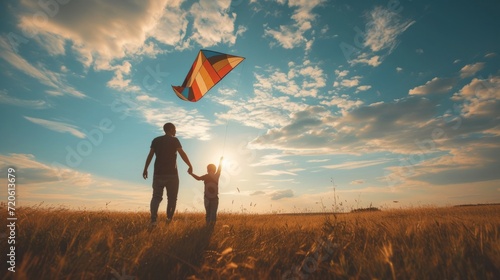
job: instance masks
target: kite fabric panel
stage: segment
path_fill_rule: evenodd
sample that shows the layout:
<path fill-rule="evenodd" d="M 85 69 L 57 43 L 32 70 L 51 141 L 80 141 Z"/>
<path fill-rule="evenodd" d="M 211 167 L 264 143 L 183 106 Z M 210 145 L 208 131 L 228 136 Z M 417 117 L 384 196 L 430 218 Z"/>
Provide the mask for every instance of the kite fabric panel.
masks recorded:
<path fill-rule="evenodd" d="M 241 62 L 246 58 L 213 51 L 205 50 L 200 50 L 183 83 L 182 86 L 171 86 L 179 98 L 188 101 L 195 102 L 199 100 L 214 86 Z"/>

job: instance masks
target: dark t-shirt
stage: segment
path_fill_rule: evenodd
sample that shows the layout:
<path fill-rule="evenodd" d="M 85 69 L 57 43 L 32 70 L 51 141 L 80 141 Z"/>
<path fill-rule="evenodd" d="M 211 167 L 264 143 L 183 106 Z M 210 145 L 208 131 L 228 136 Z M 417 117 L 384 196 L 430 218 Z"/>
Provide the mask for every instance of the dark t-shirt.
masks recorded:
<path fill-rule="evenodd" d="M 154 171 L 154 175 L 178 175 L 176 161 L 177 153 L 177 149 L 182 147 L 179 140 L 175 137 L 166 135 L 155 138 L 152 142 L 151 147 L 154 151 L 155 155 Z"/>
<path fill-rule="evenodd" d="M 205 185 L 204 191 L 205 197 L 212 199 L 214 198 L 218 198 L 218 187 L 220 172 L 219 174 L 215 173 L 217 174 L 206 174 L 202 176 L 201 177 L 201 178 L 204 182 L 204 187 Z"/>

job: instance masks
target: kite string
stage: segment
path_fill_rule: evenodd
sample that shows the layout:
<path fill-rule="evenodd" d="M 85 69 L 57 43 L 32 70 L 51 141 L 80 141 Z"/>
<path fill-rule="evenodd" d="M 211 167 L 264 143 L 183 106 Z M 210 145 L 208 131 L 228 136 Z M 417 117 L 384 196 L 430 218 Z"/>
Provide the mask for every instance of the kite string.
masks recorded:
<path fill-rule="evenodd" d="M 226 155 L 225 154 L 225 150 L 227 137 L 227 132 L 228 128 L 229 118 L 226 118 L 226 123 L 224 139 L 223 146 L 222 156 Z M 237 90 L 239 93 L 240 89 L 241 81 L 242 73 L 241 75 L 242 70 L 240 69 L 245 68 L 246 64 L 244 62 L 242 66 L 242 67 L 239 68 L 238 77 Z M 223 81 L 224 84 L 222 85 L 225 85 L 225 81 Z"/>
<path fill-rule="evenodd" d="M 225 149 L 227 136 L 228 120 L 227 118 L 226 122 L 225 133 L 224 139 L 223 146 L 222 158 L 223 157 L 225 153 Z"/>

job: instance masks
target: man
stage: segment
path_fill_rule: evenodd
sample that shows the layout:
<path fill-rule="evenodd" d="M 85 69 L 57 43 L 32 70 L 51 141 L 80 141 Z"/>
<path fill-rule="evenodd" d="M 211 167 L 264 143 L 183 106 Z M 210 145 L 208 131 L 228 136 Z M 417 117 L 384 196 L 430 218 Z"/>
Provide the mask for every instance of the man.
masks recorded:
<path fill-rule="evenodd" d="M 154 166 L 154 173 L 152 186 L 153 188 L 153 193 L 150 205 L 151 217 L 151 225 L 156 225 L 157 216 L 159 205 L 163 198 L 163 188 L 166 188 L 167 198 L 167 206 L 166 210 L 167 216 L 167 222 L 171 221 L 175 211 L 179 185 L 179 180 L 176 161 L 177 151 L 185 163 L 189 166 L 188 173 L 192 173 L 192 166 L 178 139 L 175 137 L 176 129 L 172 123 L 166 123 L 163 128 L 165 135 L 153 139 L 146 161 L 143 173 L 143 178 L 148 179 L 148 167 L 154 155 L 156 155 Z"/>

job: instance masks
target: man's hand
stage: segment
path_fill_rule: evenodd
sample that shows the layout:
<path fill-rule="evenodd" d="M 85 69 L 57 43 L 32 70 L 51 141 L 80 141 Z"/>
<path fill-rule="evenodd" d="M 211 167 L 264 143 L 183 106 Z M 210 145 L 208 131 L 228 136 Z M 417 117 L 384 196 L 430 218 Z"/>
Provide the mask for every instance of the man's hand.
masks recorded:
<path fill-rule="evenodd" d="M 146 179 L 148 178 L 148 172 L 149 171 L 145 170 L 143 172 L 143 178 Z"/>
<path fill-rule="evenodd" d="M 187 172 L 189 173 L 187 174 L 192 174 L 193 173 L 193 169 L 191 166 L 189 167 Z"/>

